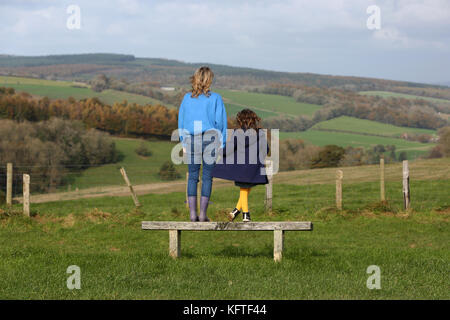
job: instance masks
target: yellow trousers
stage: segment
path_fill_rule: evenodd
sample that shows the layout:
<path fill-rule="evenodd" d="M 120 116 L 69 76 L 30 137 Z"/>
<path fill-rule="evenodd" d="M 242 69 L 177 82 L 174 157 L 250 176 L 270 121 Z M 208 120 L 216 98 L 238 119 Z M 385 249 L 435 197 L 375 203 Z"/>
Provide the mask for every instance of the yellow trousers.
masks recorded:
<path fill-rule="evenodd" d="M 237 209 L 241 211 L 242 208 L 242 212 L 249 212 L 248 201 L 248 196 L 250 192 L 251 189 L 249 188 L 240 188 L 240 196 L 236 206 Z"/>

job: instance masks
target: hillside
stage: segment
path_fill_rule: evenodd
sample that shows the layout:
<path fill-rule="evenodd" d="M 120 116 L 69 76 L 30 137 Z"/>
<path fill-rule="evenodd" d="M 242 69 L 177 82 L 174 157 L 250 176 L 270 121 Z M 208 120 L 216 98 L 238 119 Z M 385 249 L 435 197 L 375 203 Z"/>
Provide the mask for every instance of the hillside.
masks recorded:
<path fill-rule="evenodd" d="M 175 108 L 175 106 L 150 97 L 132 93 L 110 89 L 105 90 L 101 92 L 94 92 L 87 84 L 78 82 L 68 81 L 53 81 L 49 80 L 20 77 L 14 77 L 0 76 L 0 87 L 11 87 L 19 91 L 24 91 L 36 96 L 45 97 L 52 99 L 65 99 L 72 97 L 78 100 L 95 97 L 99 98 L 102 102 L 113 105 L 116 102 L 122 102 L 126 100 L 130 103 L 135 103 L 143 105 L 150 104 L 160 104 L 170 108 Z"/>
<path fill-rule="evenodd" d="M 327 106 L 301 102 L 290 96 L 245 91 L 241 90 L 219 89 L 212 88 L 223 96 L 229 118 L 233 119 L 237 112 L 245 108 L 252 109 L 273 128 L 281 129 L 280 139 L 285 139 L 289 138 L 302 139 L 314 145 L 322 146 L 333 144 L 344 147 L 350 146 L 368 149 L 380 144 L 396 146 L 397 156 L 402 150 L 406 152 L 408 159 L 413 159 L 419 156 L 424 156 L 435 145 L 431 143 L 422 143 L 400 139 L 401 135 L 405 133 L 414 135 L 423 134 L 431 136 L 435 134 L 435 130 L 406 127 L 402 127 L 376 121 L 336 115 L 331 119 L 327 116 L 322 120 L 316 121 L 304 129 L 289 129 L 282 121 L 277 123 L 278 119 L 287 119 L 294 123 L 302 120 L 297 117 L 303 117 L 307 123 Z M 36 96 L 42 97 L 46 96 L 52 99 L 67 99 L 71 96 L 77 100 L 96 97 L 104 103 L 112 104 L 126 100 L 130 103 L 136 103 L 142 105 L 164 105 L 174 110 L 177 106 L 143 95 L 110 89 L 99 92 L 94 92 L 88 84 L 70 81 L 60 81 L 19 77 L 0 76 L 0 86 L 12 87 L 19 91 L 24 91 Z M 106 123 L 103 115 L 99 118 L 93 117 L 87 122 L 103 130 L 107 127 L 110 133 L 117 133 L 121 126 L 112 128 L 110 122 Z M 356 97 L 364 97 L 363 95 L 352 94 Z M 145 126 L 137 125 L 137 127 L 148 128 Z M 341 95 L 347 94 L 342 90 Z M 129 120 L 130 116 L 124 116 Z M 100 123 L 97 119 L 103 119 Z M 350 96 L 351 101 L 355 100 Z"/>
<path fill-rule="evenodd" d="M 386 124 L 374 121 L 345 116 L 341 116 L 330 120 L 319 122 L 311 128 L 315 130 L 325 131 L 349 133 L 365 134 L 368 135 L 399 138 L 403 134 L 423 134 L 432 135 L 437 134 L 435 130 L 416 128 L 403 127 Z"/>
<path fill-rule="evenodd" d="M 450 88 L 443 86 L 427 84 L 379 79 L 294 72 L 281 72 L 223 65 L 204 62 L 200 63 L 190 63 L 174 60 L 155 58 L 138 58 L 131 55 L 111 54 L 78 54 L 74 55 L 22 56 L 0 55 L 0 74 L 7 75 L 16 75 L 42 77 L 71 80 L 75 79 L 84 80 L 91 79 L 96 73 L 101 72 L 107 75 L 134 81 L 158 81 L 165 85 L 176 85 L 181 86 L 186 85 L 186 80 L 196 68 L 207 63 L 217 73 L 216 86 L 227 88 L 242 88 L 242 86 L 259 86 L 275 82 L 280 83 L 291 83 L 321 87 L 330 87 L 361 91 L 374 90 L 387 90 L 396 87 L 415 88 L 430 88 L 450 92 Z"/>

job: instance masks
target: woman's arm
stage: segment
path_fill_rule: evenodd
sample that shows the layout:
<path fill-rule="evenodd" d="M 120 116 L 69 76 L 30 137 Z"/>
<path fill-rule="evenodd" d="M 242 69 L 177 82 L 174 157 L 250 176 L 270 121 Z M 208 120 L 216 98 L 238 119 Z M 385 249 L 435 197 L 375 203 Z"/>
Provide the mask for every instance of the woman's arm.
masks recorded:
<path fill-rule="evenodd" d="M 215 116 L 216 114 L 215 121 L 216 129 L 218 129 L 221 133 L 222 137 L 222 148 L 225 148 L 225 146 L 227 138 L 227 116 L 225 107 L 221 96 L 219 95 L 217 100 L 216 103 L 216 111 Z"/>
<path fill-rule="evenodd" d="M 183 100 L 180 105 L 178 116 L 178 131 L 179 137 L 181 142 L 183 142 L 183 137 L 182 135 L 184 127 L 184 104 L 185 98 L 183 98 Z"/>

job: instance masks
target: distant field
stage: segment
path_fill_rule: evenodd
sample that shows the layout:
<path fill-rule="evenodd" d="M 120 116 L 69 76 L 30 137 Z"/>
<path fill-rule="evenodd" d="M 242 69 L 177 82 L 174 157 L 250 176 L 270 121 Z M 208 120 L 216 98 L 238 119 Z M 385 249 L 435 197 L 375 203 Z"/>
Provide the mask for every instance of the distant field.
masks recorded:
<path fill-rule="evenodd" d="M 215 91 L 222 95 L 226 104 L 228 103 L 241 106 L 241 108 L 246 107 L 253 108 L 255 112 L 259 113 L 258 111 L 269 112 L 269 114 L 261 113 L 262 118 L 279 115 L 290 116 L 296 116 L 301 115 L 312 116 L 314 112 L 321 108 L 319 105 L 310 104 L 297 102 L 291 97 L 276 95 L 257 93 L 253 93 L 242 91 L 225 90 L 217 89 Z"/>
<path fill-rule="evenodd" d="M 234 116 L 240 111 L 247 108 L 243 106 L 225 102 L 226 112 L 227 110 L 227 116 L 230 117 Z M 260 110 L 253 109 L 257 114 L 260 118 L 264 119 L 278 116 L 278 114 L 273 112 Z"/>
<path fill-rule="evenodd" d="M 397 153 L 404 151 L 407 153 L 408 159 L 413 159 L 428 152 L 435 144 L 425 144 L 417 142 L 408 141 L 401 139 L 374 136 L 358 134 L 312 130 L 308 130 L 303 132 L 280 132 L 280 139 L 285 139 L 289 138 L 302 139 L 315 145 L 322 146 L 332 144 L 344 147 L 348 146 L 368 148 L 372 147 L 378 144 L 387 145 L 395 145 Z"/>
<path fill-rule="evenodd" d="M 141 144 L 139 139 L 114 138 L 117 147 L 125 156 L 121 162 L 113 164 L 109 164 L 90 168 L 79 173 L 70 174 L 69 177 L 72 190 L 76 188 L 82 189 L 100 186 L 123 185 L 123 179 L 119 172 L 120 167 L 124 166 L 130 179 L 133 184 L 141 184 L 161 182 L 158 173 L 161 166 L 165 161 L 170 160 L 171 150 L 175 144 L 168 141 L 146 141 L 148 149 L 152 151 L 152 156 L 146 158 L 137 155 L 134 150 Z M 329 144 L 369 148 L 377 144 L 390 145 L 396 145 L 398 153 L 405 150 L 409 159 L 413 159 L 427 152 L 435 144 L 424 144 L 416 142 L 412 142 L 401 139 L 344 133 L 330 132 L 311 130 L 303 132 L 296 132 L 292 133 L 280 132 L 280 139 L 293 138 L 300 138 L 313 144 L 321 146 Z M 180 165 L 175 168 L 181 175 L 181 179 L 184 179 L 187 168 L 185 165 Z M 67 186 L 63 186 L 61 190 L 67 190 Z"/>
<path fill-rule="evenodd" d="M 405 133 L 409 133 L 428 134 L 432 135 L 437 132 L 434 130 L 415 128 L 401 127 L 369 120 L 361 119 L 345 116 L 340 117 L 318 123 L 311 128 L 315 129 L 330 130 L 336 131 L 360 133 L 372 135 L 379 135 L 391 137 L 398 137 Z"/>
<path fill-rule="evenodd" d="M 52 99 L 66 99 L 70 97 L 78 99 L 97 97 L 105 103 L 112 104 L 126 100 L 131 103 L 135 103 L 143 105 L 148 104 L 162 104 L 168 107 L 175 107 L 155 99 L 141 95 L 108 89 L 101 92 L 96 92 L 87 87 L 80 87 L 84 84 L 70 82 L 45 80 L 30 78 L 0 76 L 0 86 L 12 87 L 18 91 L 24 91 L 37 96 L 46 96 Z"/>
<path fill-rule="evenodd" d="M 146 158 L 137 155 L 134 150 L 141 144 L 139 139 L 114 138 L 117 147 L 125 156 L 121 162 L 113 164 L 109 164 L 90 168 L 79 173 L 74 173 L 69 175 L 71 190 L 89 188 L 102 186 L 123 185 L 123 179 L 119 172 L 120 167 L 125 167 L 128 175 L 133 184 L 141 184 L 161 182 L 158 173 L 161 166 L 165 161 L 170 160 L 171 150 L 175 144 L 168 141 L 146 141 L 148 149 L 152 151 L 152 156 Z M 409 159 L 413 159 L 425 153 L 434 145 L 415 142 L 411 142 L 400 139 L 343 133 L 310 130 L 303 132 L 296 132 L 292 133 L 280 132 L 280 139 L 293 138 L 300 138 L 313 144 L 321 146 L 329 144 L 369 148 L 377 144 L 390 145 L 396 145 L 398 153 L 405 150 Z M 181 175 L 181 179 L 184 179 L 187 168 L 185 165 L 180 165 L 175 168 Z M 59 189 L 67 191 L 67 185 Z"/>
<path fill-rule="evenodd" d="M 81 189 L 91 187 L 113 185 L 122 185 L 124 182 L 119 170 L 122 166 L 125 168 L 130 179 L 133 184 L 140 184 L 157 182 L 161 181 L 158 175 L 159 170 L 161 166 L 165 161 L 170 160 L 172 147 L 176 144 L 166 141 L 146 141 L 147 148 L 153 153 L 151 157 L 142 157 L 136 154 L 134 150 L 139 146 L 141 140 L 135 139 L 114 138 L 117 149 L 123 153 L 125 157 L 121 162 L 113 164 L 109 164 L 96 167 L 92 167 L 79 173 L 75 173 L 70 175 L 71 182 L 70 182 L 72 190 L 76 188 Z M 188 166 L 184 165 L 180 165 L 175 167 L 183 179 Z"/>
<path fill-rule="evenodd" d="M 403 98 L 410 99 L 420 99 L 427 100 L 433 102 L 437 102 L 446 103 L 450 104 L 450 100 L 436 98 L 419 96 L 415 95 L 385 91 L 361 91 L 360 94 L 367 95 L 379 96 L 384 98 L 389 97 Z"/>

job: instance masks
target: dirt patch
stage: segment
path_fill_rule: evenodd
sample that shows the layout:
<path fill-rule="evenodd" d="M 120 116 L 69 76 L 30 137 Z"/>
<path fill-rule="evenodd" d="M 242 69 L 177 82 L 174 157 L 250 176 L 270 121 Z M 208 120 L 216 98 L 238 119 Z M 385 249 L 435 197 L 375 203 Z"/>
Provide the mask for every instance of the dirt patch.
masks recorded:
<path fill-rule="evenodd" d="M 405 219 L 410 217 L 411 216 L 411 212 L 409 211 L 404 211 L 406 212 L 397 213 L 396 215 L 397 217 Z"/>
<path fill-rule="evenodd" d="M 62 219 L 62 225 L 67 228 L 75 226 L 74 225 L 76 220 L 73 214 L 69 214 L 69 215 L 63 218 Z"/>
<path fill-rule="evenodd" d="M 448 215 L 450 215 L 450 206 L 444 206 L 442 207 L 436 208 L 434 211 L 439 214 Z"/>
<path fill-rule="evenodd" d="M 43 225 L 51 223 L 61 224 L 63 227 L 68 228 L 72 227 L 75 225 L 76 219 L 75 217 L 72 213 L 66 216 L 62 217 L 43 216 L 38 214 L 32 216 L 32 219 L 38 223 Z"/>
<path fill-rule="evenodd" d="M 86 214 L 86 218 L 92 222 L 98 223 L 106 220 L 111 217 L 111 214 L 98 209 L 99 208 L 94 208 L 94 209 Z"/>
<path fill-rule="evenodd" d="M 218 221 L 226 221 L 227 223 L 229 220 L 230 222 L 228 213 L 232 211 L 232 209 L 220 209 L 215 212 L 215 220 Z"/>

